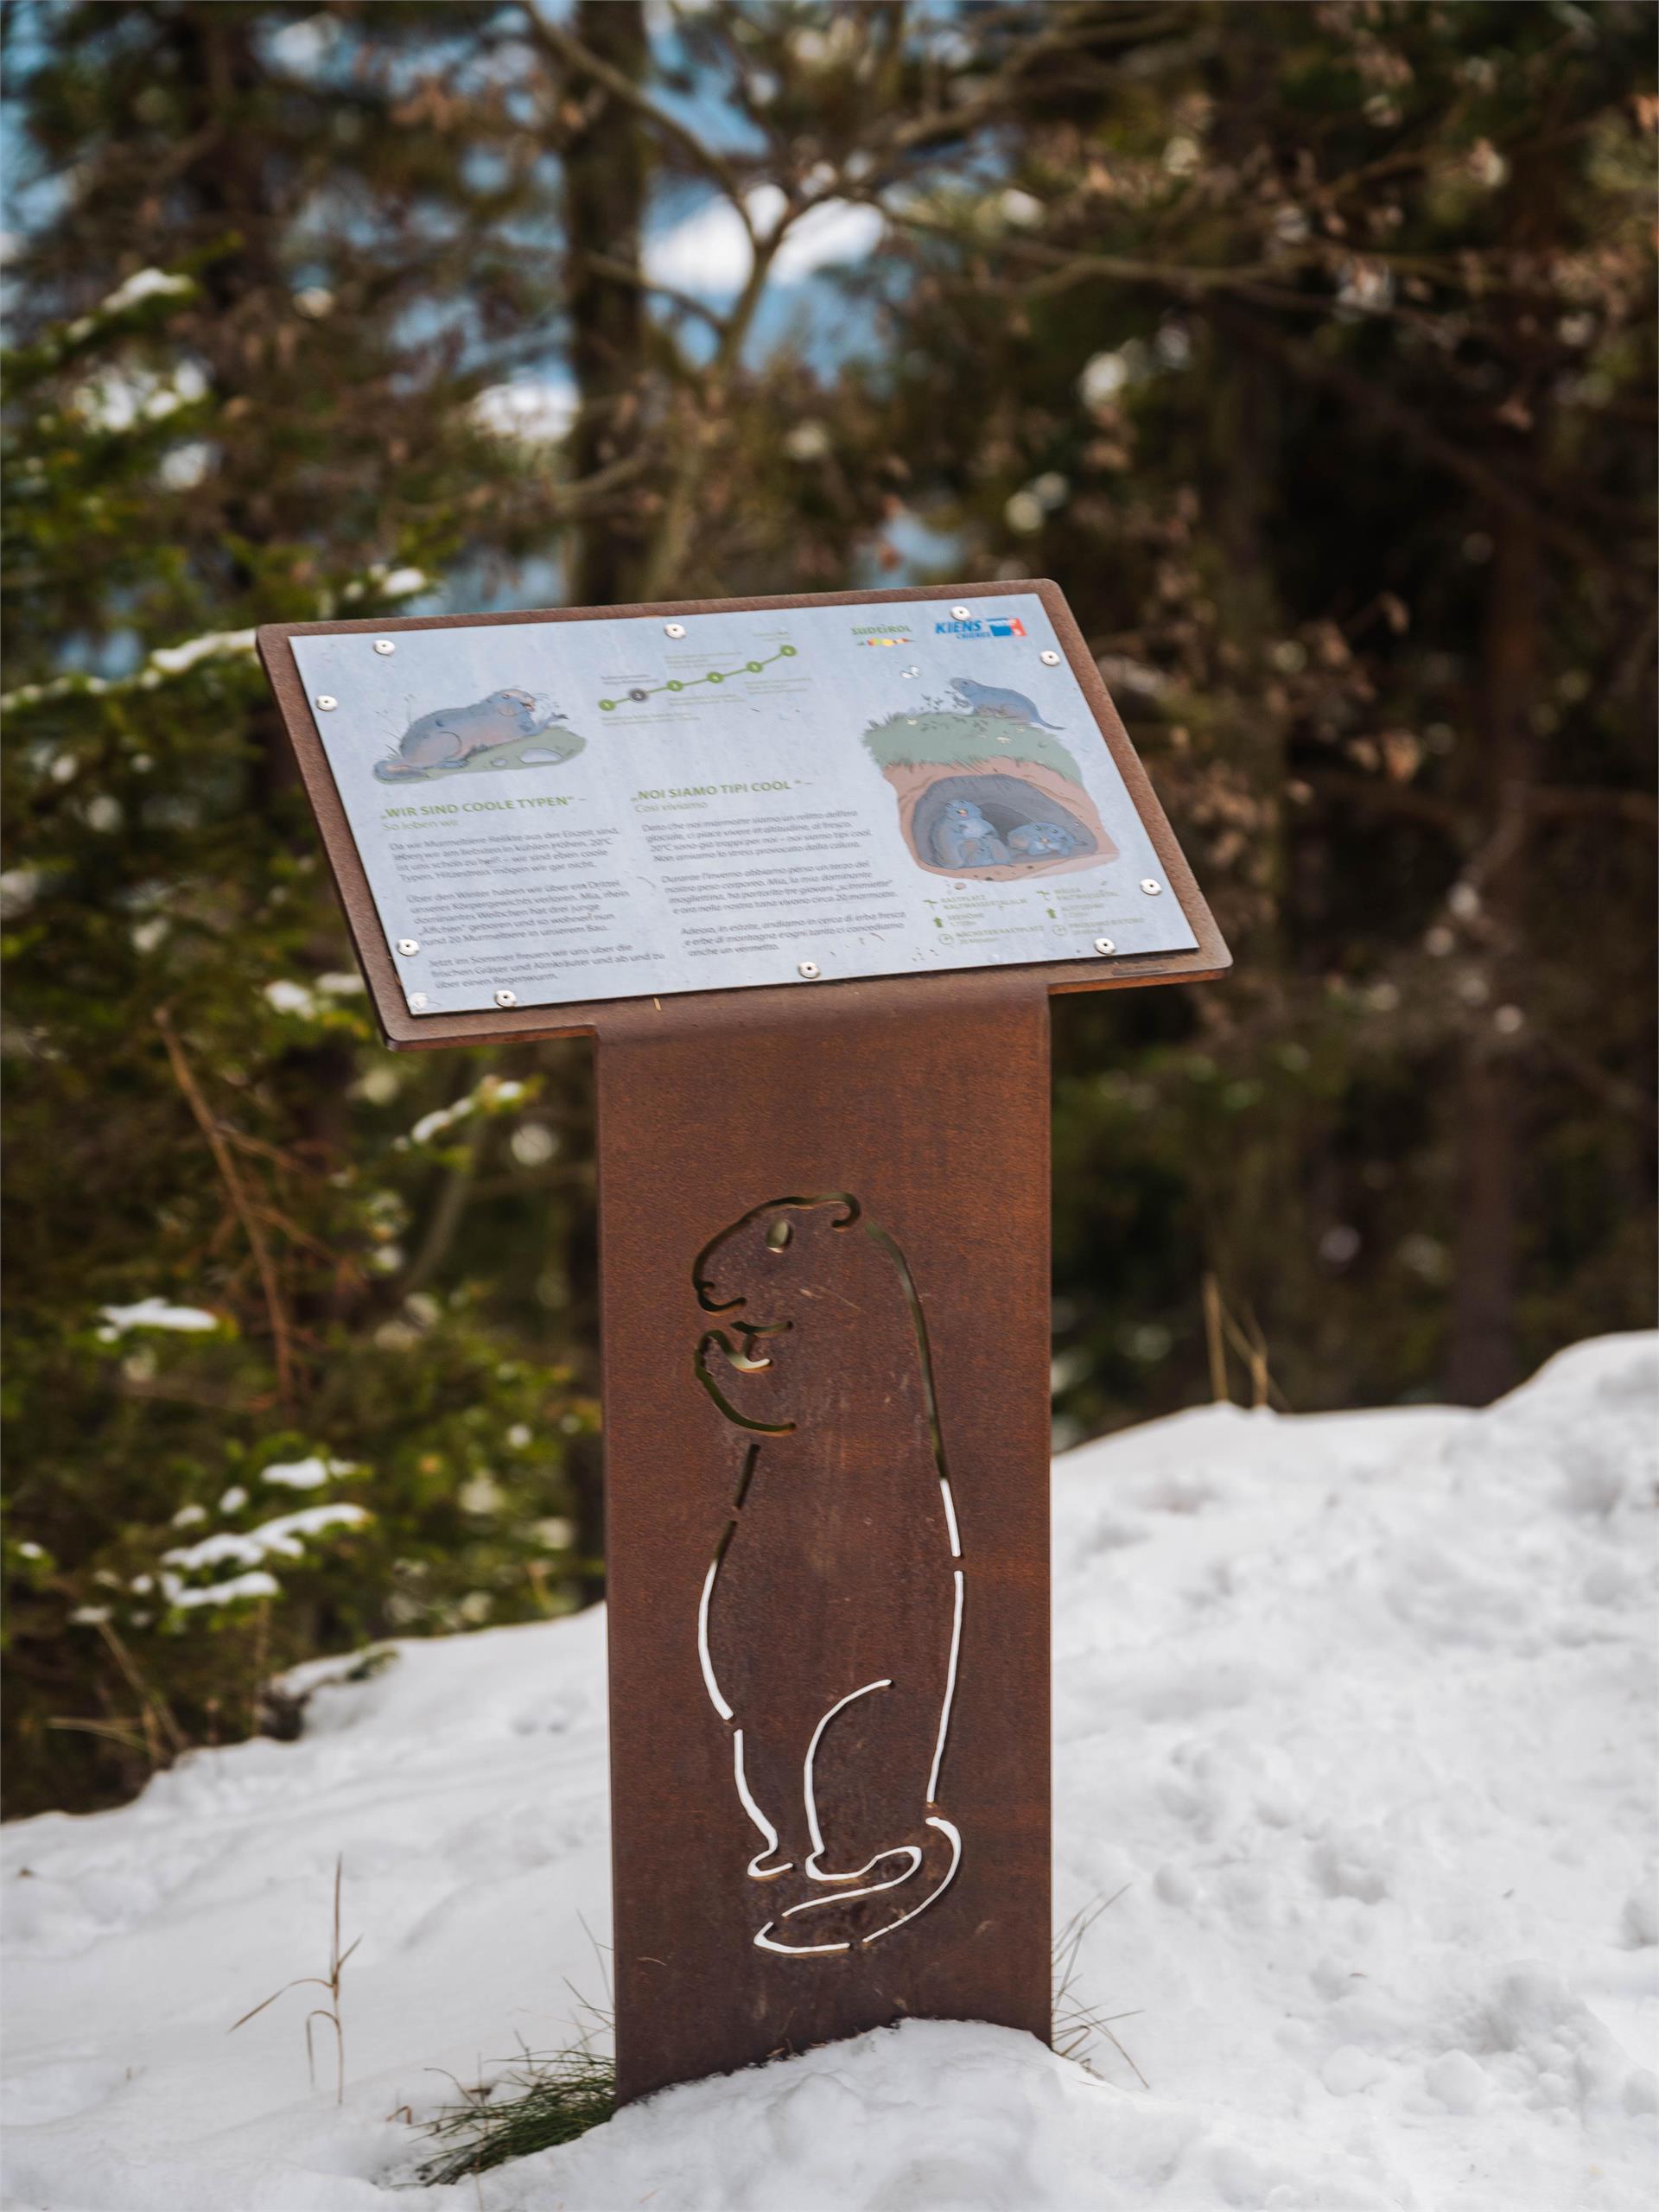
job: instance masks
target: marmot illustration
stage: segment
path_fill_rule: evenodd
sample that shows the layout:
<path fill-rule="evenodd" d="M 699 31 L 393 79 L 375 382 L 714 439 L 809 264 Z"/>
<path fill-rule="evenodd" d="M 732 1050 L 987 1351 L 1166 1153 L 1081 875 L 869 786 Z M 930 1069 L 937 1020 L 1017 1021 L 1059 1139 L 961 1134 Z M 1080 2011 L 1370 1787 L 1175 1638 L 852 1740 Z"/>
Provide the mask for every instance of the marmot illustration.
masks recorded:
<path fill-rule="evenodd" d="M 1010 854 L 982 810 L 970 802 L 957 799 L 947 804 L 932 832 L 933 858 L 946 868 L 975 868 L 1007 862 Z"/>
<path fill-rule="evenodd" d="M 474 756 L 522 745 L 545 734 L 567 717 L 555 710 L 540 719 L 536 696 L 522 689 L 503 689 L 471 705 L 435 709 L 413 721 L 399 741 L 395 754 L 374 763 L 376 779 L 387 783 L 426 779 L 435 772 L 458 769 L 474 761 Z M 556 761 L 581 748 L 580 739 L 569 746 L 548 745 L 549 760 Z"/>
<path fill-rule="evenodd" d="M 969 712 L 1001 715 L 1036 728 L 1053 730 L 1062 726 L 1048 724 L 1040 715 L 1030 698 L 1009 688 L 990 686 L 970 678 L 952 679 L 952 687 Z"/>
<path fill-rule="evenodd" d="M 1033 859 L 1069 855 L 1077 849 L 1077 840 L 1065 826 L 1046 821 L 1037 821 L 1019 825 L 1009 831 L 1007 842 L 1012 854 L 1020 858 Z"/>
<path fill-rule="evenodd" d="M 709 1698 L 731 1737 L 735 1790 L 760 1841 L 747 1871 L 760 1885 L 756 1946 L 787 1955 L 827 1955 L 873 1943 L 923 1912 L 950 1884 L 961 1856 L 961 1834 L 941 1808 L 964 1600 L 961 1547 L 935 1405 L 925 1325 L 903 1253 L 848 1194 L 771 1200 L 728 1226 L 697 1255 L 693 1279 L 702 1310 L 721 1319 L 697 1344 L 696 1372 L 742 1441 L 734 1500 L 703 1582 L 697 1624 L 699 1657 Z"/>

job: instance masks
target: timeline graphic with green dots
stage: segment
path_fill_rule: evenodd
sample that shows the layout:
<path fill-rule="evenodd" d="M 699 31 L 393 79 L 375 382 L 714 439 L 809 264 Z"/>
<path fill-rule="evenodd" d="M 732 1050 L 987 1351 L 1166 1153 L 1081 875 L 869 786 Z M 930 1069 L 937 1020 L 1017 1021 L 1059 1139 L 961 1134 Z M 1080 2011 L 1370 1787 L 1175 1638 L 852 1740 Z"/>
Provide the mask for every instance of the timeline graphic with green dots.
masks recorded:
<path fill-rule="evenodd" d="M 677 694 L 705 683 L 717 685 L 743 673 L 759 673 L 777 660 L 797 657 L 797 648 L 786 644 L 766 659 L 750 659 L 739 668 L 723 671 L 711 671 L 696 678 L 684 679 L 668 678 L 663 684 L 653 687 L 632 687 L 623 701 L 604 696 L 597 702 L 601 711 L 610 712 L 623 704 L 644 702 L 660 692 Z"/>

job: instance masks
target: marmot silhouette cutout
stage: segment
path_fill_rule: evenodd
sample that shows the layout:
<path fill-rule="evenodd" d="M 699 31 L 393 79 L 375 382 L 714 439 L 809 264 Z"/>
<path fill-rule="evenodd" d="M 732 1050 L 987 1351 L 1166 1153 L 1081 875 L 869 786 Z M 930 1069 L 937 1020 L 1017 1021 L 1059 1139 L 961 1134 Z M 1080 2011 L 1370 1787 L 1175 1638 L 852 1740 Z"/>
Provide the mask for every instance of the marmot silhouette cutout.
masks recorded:
<path fill-rule="evenodd" d="M 906 1261 L 895 1241 L 846 1193 L 769 1200 L 720 1232 L 696 1257 L 693 1280 L 702 1310 L 721 1319 L 697 1344 L 696 1373 L 737 1434 L 738 1465 L 734 1501 L 703 1582 L 697 1624 L 699 1658 L 710 1700 L 731 1737 L 735 1791 L 760 1841 L 746 1872 L 757 1885 L 755 1945 L 784 1955 L 824 1956 L 874 1943 L 923 1913 L 949 1887 L 961 1858 L 962 1837 L 944 1810 L 943 1787 L 962 1629 L 964 1585 L 959 1535 L 937 1412 L 925 1324 Z"/>

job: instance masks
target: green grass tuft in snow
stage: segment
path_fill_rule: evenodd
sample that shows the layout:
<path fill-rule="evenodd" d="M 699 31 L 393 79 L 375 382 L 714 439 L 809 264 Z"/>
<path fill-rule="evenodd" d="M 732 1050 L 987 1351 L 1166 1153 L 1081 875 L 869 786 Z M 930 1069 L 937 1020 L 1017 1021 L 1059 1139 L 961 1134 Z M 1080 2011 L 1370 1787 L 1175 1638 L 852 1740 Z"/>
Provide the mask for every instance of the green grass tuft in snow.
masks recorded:
<path fill-rule="evenodd" d="M 463 2092 L 463 2102 L 440 2112 L 428 2131 L 442 2147 L 419 2169 L 417 2181 L 427 2186 L 452 2183 L 515 2159 L 571 2141 L 612 2118 L 616 2109 L 614 2065 L 610 2058 L 579 2044 L 548 2055 L 523 2051 L 520 2061 L 487 2090 Z"/>

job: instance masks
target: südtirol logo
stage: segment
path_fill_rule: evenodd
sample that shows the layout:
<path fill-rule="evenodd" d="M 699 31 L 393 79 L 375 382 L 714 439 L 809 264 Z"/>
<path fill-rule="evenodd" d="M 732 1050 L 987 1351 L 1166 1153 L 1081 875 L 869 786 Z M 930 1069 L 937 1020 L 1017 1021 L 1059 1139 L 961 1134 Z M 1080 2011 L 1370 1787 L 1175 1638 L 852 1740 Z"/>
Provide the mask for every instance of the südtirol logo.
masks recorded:
<path fill-rule="evenodd" d="M 888 633 L 873 626 L 864 626 L 853 627 L 852 634 L 861 646 L 875 647 L 891 647 L 913 643 L 912 638 L 906 633 Z"/>
<path fill-rule="evenodd" d="M 1027 635 L 1023 622 L 1016 616 L 990 615 L 986 617 L 963 620 L 950 619 L 936 621 L 935 633 L 962 640 L 1022 638 Z"/>

